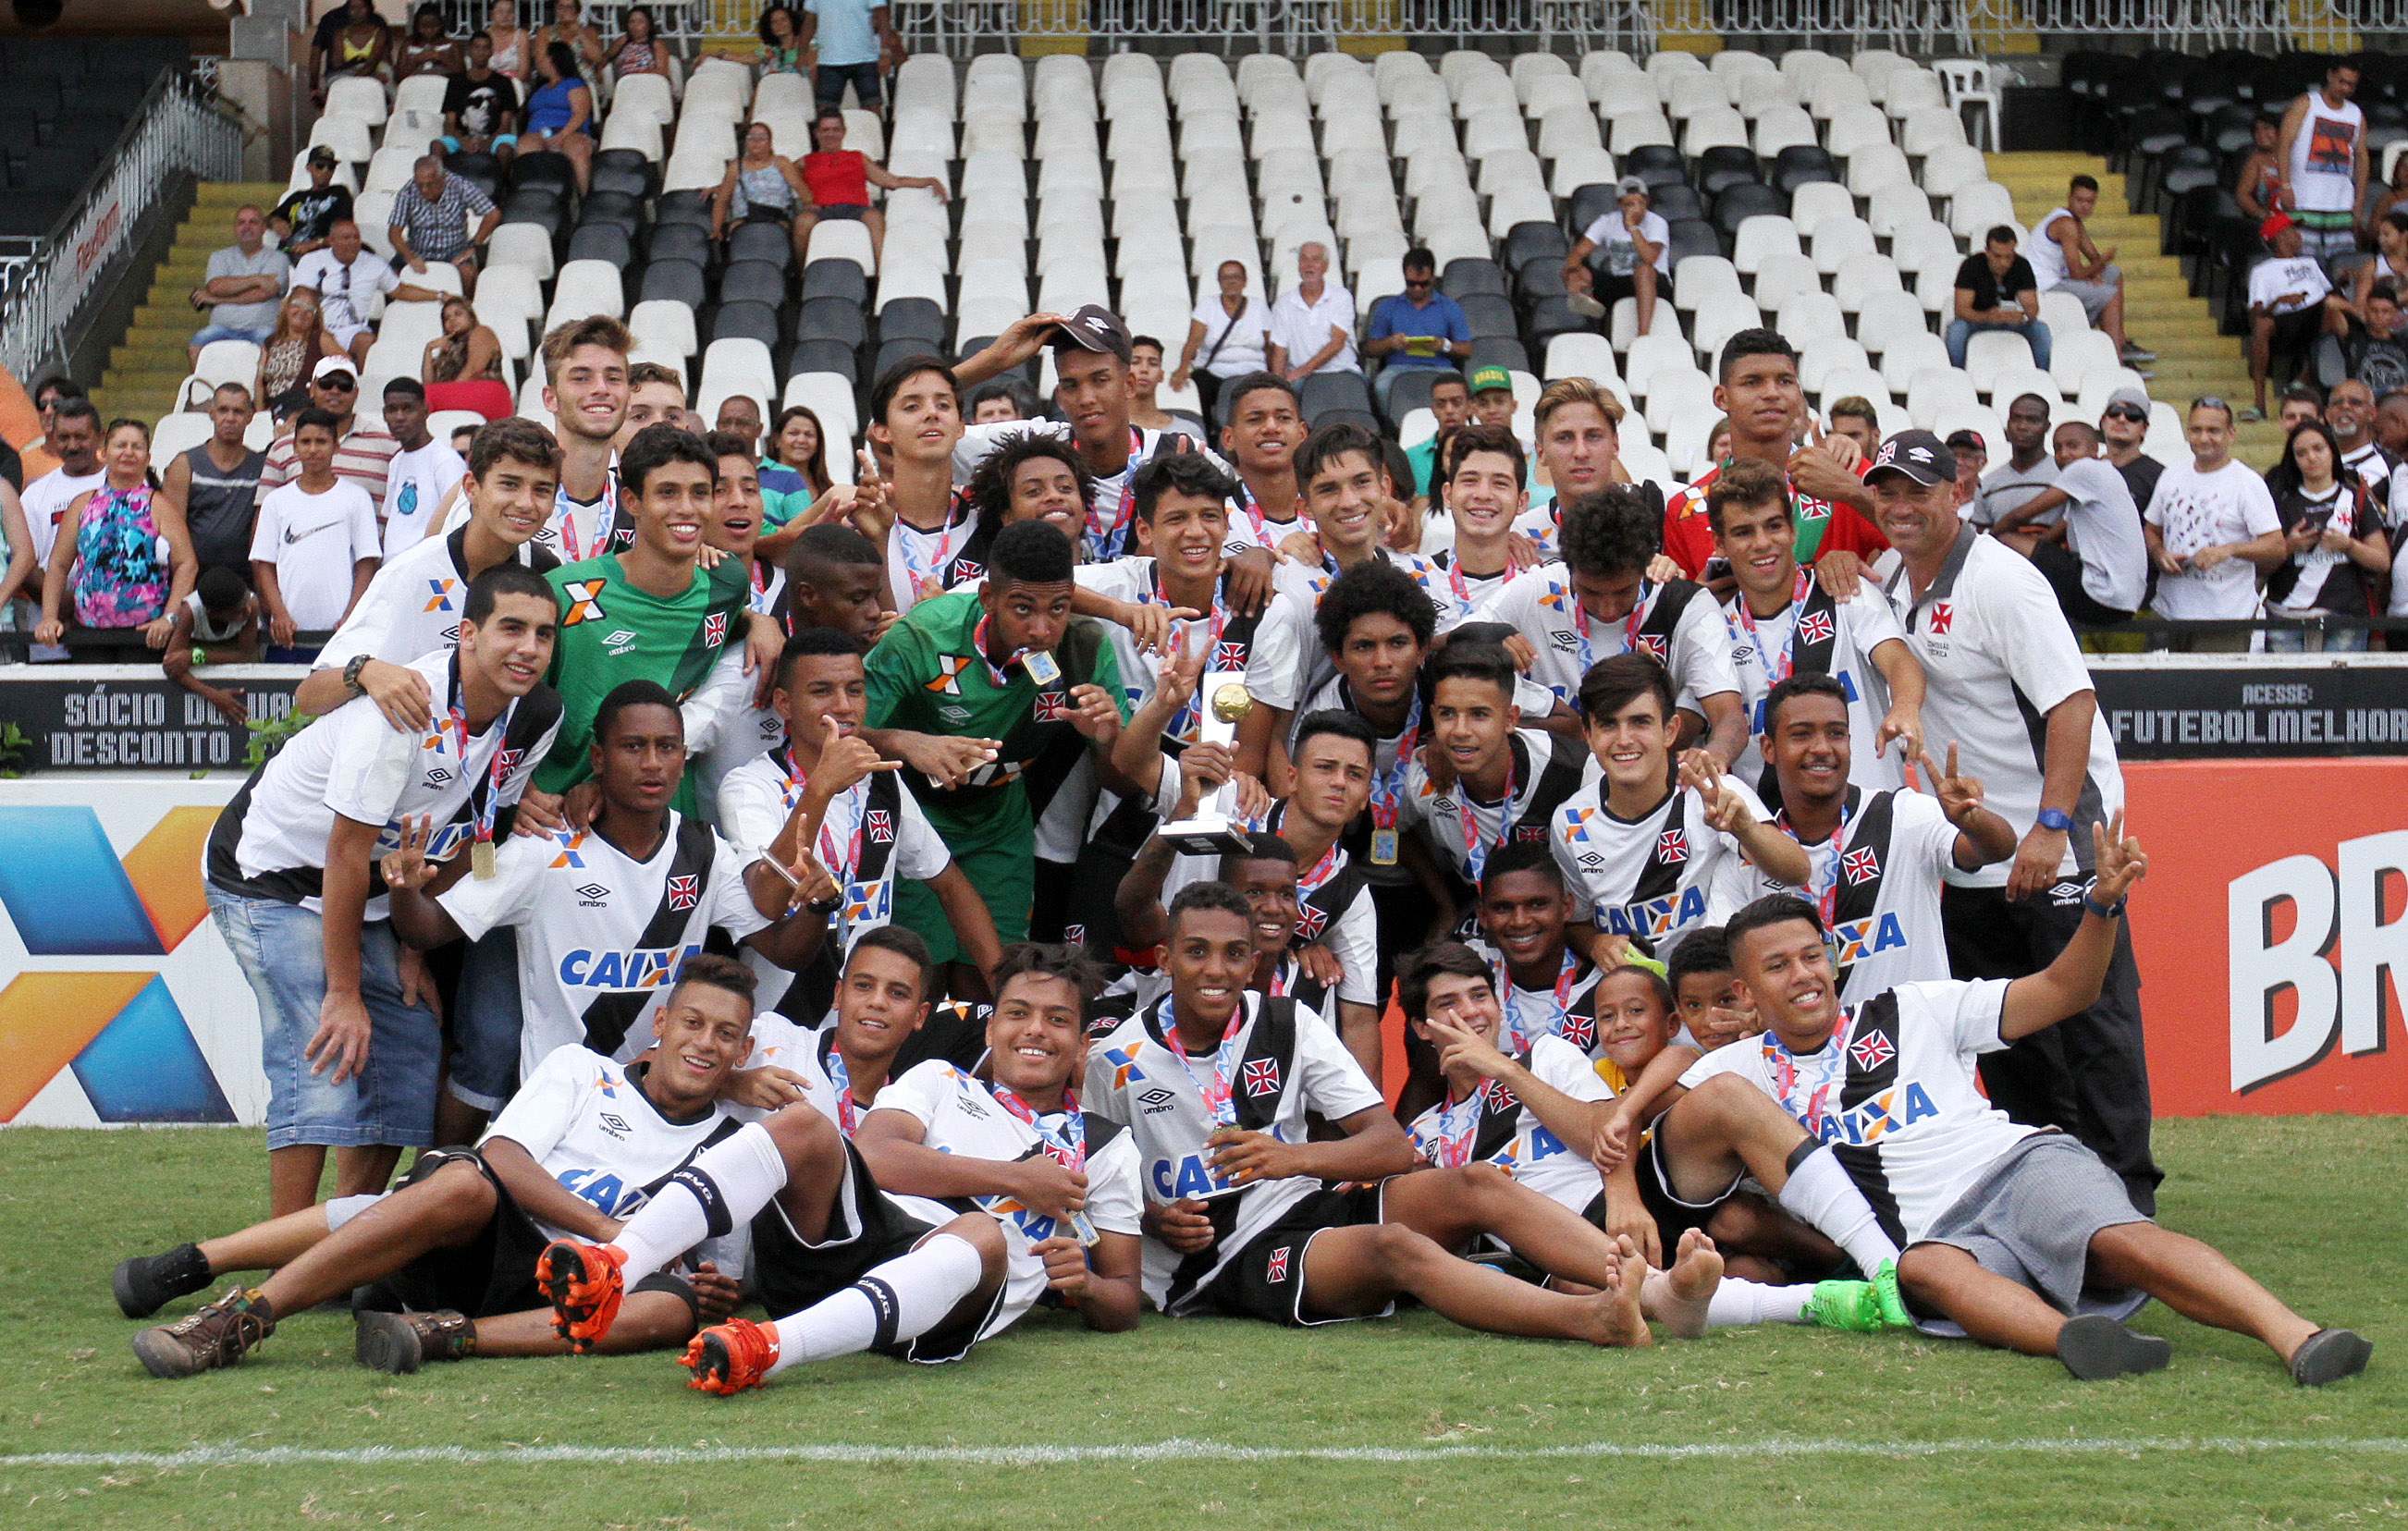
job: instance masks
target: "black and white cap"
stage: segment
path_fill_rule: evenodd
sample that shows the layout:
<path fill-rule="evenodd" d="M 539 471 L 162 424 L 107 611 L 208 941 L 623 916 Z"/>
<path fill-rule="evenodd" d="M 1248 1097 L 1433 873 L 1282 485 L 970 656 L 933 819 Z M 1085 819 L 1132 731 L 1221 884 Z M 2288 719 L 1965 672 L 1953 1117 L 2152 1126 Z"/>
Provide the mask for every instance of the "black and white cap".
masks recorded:
<path fill-rule="evenodd" d="M 1867 483 L 1885 471 L 1898 470 L 1923 486 L 1955 482 L 1957 467 L 1953 451 L 1933 433 L 1913 429 L 1897 433 L 1883 443 L 1865 475 Z"/>
<path fill-rule="evenodd" d="M 1132 357 L 1132 342 L 1129 330 L 1120 317 L 1102 306 L 1091 304 L 1080 308 L 1056 326 L 1057 342 L 1095 352 L 1111 354 L 1125 365 Z"/>

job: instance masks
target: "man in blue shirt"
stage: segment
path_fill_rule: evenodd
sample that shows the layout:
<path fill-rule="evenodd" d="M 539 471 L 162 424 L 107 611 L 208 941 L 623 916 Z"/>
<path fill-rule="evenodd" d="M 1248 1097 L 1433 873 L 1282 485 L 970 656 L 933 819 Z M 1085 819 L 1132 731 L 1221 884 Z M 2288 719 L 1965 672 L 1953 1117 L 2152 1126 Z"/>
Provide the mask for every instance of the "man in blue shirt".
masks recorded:
<path fill-rule="evenodd" d="M 882 64 L 900 64 L 903 51 L 899 36 L 893 31 L 886 7 L 872 0 L 803 0 L 802 30 L 796 43 L 802 50 L 815 50 L 813 76 L 816 111 L 840 107 L 846 84 L 853 85 L 860 107 L 874 111 L 882 106 Z"/>
<path fill-rule="evenodd" d="M 1416 246 L 1401 258 L 1405 293 L 1382 298 L 1372 308 L 1368 337 L 1361 349 L 1364 354 L 1385 359 L 1372 384 L 1377 402 L 1384 411 L 1396 375 L 1402 369 L 1452 368 L 1470 356 L 1471 338 L 1463 310 L 1453 299 L 1437 291 L 1435 257 L 1429 250 Z"/>

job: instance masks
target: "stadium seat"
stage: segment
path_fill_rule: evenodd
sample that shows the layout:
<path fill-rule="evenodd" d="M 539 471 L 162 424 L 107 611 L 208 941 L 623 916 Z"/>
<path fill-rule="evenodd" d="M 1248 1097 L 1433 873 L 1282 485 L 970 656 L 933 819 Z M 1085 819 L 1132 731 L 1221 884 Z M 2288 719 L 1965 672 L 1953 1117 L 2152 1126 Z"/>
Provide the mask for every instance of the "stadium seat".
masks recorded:
<path fill-rule="evenodd" d="M 1847 332 L 1845 317 L 1837 299 L 1828 293 L 1818 292 L 1794 293 L 1778 307 L 1772 326 L 1795 345 L 1801 347 L 1816 337 L 1828 335 L 1844 336 Z"/>
<path fill-rule="evenodd" d="M 1735 232 L 1732 263 L 1741 275 L 1754 277 L 1763 270 L 1767 262 L 1801 253 L 1796 228 L 1787 216 L 1759 215 L 1742 220 Z"/>
<path fill-rule="evenodd" d="M 323 116 L 351 118 L 371 128 L 387 121 L 388 106 L 384 86 L 380 80 L 364 76 L 347 76 L 327 81 L 322 111 Z"/>
<path fill-rule="evenodd" d="M 1815 336 L 1801 348 L 1799 366 L 1801 388 L 1810 397 L 1844 396 L 1827 390 L 1824 379 L 1836 372 L 1861 373 L 1873 371 L 1865 349 L 1851 337 L 1826 336 Z M 1876 374 L 1875 380 L 1882 393 L 1887 393 L 1886 385 Z"/>
<path fill-rule="evenodd" d="M 1990 329 L 1977 331 L 1971 336 L 1966 351 L 1965 372 L 1979 393 L 1989 395 L 1996 377 L 2006 368 L 2028 369 L 2033 365 L 2030 347 L 2025 336 L 2015 332 Z"/>
<path fill-rule="evenodd" d="M 1942 338 L 1925 332 L 1891 335 L 1882 351 L 1880 373 L 1891 393 L 1905 393 L 1916 376 L 1925 371 L 1946 371 L 1961 377 L 1962 373 L 1954 367 Z"/>
<path fill-rule="evenodd" d="M 1825 221 L 1836 218 L 1855 218 L 1855 199 L 1844 186 L 1832 182 L 1812 182 L 1799 186 L 1792 195 L 1788 215 L 1801 238 L 1810 238 Z"/>
<path fill-rule="evenodd" d="M 487 249 L 487 267 L 516 266 L 530 272 L 538 281 L 547 280 L 554 274 L 553 242 L 543 228 L 537 224 L 505 222 L 497 226 L 489 237 Z"/>
<path fill-rule="evenodd" d="M 1901 293 L 1875 293 L 1866 298 L 1857 311 L 1856 336 L 1874 354 L 1883 354 L 1887 345 L 1899 337 L 1932 335 L 1921 306 L 1912 295 Z"/>
<path fill-rule="evenodd" d="M 1545 343 L 1541 378 L 1550 382 L 1565 377 L 1585 377 L 1600 382 L 1620 378 L 1620 369 L 1610 342 L 1601 335 L 1590 332 L 1558 334 Z"/>
<path fill-rule="evenodd" d="M 626 311 L 621 267 L 600 260 L 566 262 L 560 269 L 544 327 L 547 332 L 564 322 L 601 313 L 618 319 Z"/>
<path fill-rule="evenodd" d="M 1842 310 L 1849 313 L 1860 313 L 1868 302 L 1878 296 L 1905 291 L 1899 271 L 1889 257 L 1874 255 L 1850 261 L 1832 276 L 1831 295 Z"/>
<path fill-rule="evenodd" d="M 2062 392 L 2071 396 L 2087 397 L 2092 379 L 2123 370 L 2119 353 L 2114 340 L 2103 332 L 2090 329 L 2062 330 L 2051 325 L 2052 354 L 2050 371 Z M 2095 422 L 2098 411 L 2091 411 L 2085 417 Z"/>
<path fill-rule="evenodd" d="M 1756 273 L 1750 291 L 1761 307 L 1776 307 L 1785 297 L 1795 293 L 1821 291 L 1821 279 L 1811 258 L 1800 252 L 1768 256 Z"/>
<path fill-rule="evenodd" d="M 1907 412 L 1917 429 L 1932 430 L 1945 408 L 1978 406 L 1977 389 L 1969 374 L 1949 365 L 1917 369 L 1907 389 Z"/>
<path fill-rule="evenodd" d="M 1820 271 L 1828 276 L 1837 272 L 1848 262 L 1878 254 L 1877 245 L 1872 229 L 1861 220 L 1826 219 L 1816 227 L 1810 240 L 1810 252 Z"/>
<path fill-rule="evenodd" d="M 2028 365 L 2018 365 L 2011 362 L 1992 374 L 1982 390 L 1987 401 L 2002 412 L 2016 398 L 2026 394 L 2036 395 L 2047 402 L 2053 413 L 2063 406 L 2064 394 L 2052 374 Z M 1969 350 L 1969 367 L 1971 360 Z"/>

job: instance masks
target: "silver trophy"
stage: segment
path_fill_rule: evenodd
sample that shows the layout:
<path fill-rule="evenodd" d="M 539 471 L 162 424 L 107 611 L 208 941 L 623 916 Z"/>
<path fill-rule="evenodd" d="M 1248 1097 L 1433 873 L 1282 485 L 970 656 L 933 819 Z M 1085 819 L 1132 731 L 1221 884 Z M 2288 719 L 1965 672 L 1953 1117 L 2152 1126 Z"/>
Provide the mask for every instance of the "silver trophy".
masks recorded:
<path fill-rule="evenodd" d="M 1163 825 L 1159 833 L 1164 840 L 1183 854 L 1218 855 L 1243 849 L 1248 843 L 1251 825 L 1238 813 L 1238 788 L 1234 781 L 1224 783 L 1201 803 L 1196 816 Z M 1198 729 L 1198 743 L 1233 744 L 1237 725 L 1256 705 L 1246 686 L 1243 670 L 1218 670 L 1206 673 L 1199 684 L 1199 696 L 1204 704 Z"/>

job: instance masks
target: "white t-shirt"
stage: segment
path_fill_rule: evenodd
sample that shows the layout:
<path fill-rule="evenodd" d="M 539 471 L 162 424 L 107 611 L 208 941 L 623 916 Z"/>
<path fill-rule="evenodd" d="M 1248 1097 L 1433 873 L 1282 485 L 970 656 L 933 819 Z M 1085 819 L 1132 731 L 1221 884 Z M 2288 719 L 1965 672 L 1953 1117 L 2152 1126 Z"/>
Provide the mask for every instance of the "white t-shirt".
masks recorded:
<path fill-rule="evenodd" d="M 2025 254 L 2034 272 L 2038 290 L 2043 292 L 2052 290 L 2069 279 L 2070 274 L 2063 247 L 2056 236 L 2060 220 L 2071 220 L 2070 207 L 2058 204 L 2034 223 Z"/>
<path fill-rule="evenodd" d="M 480 1146 L 504 1138 L 519 1145 L 565 1188 L 607 1217 L 624 1222 L 648 1201 L 652 1191 L 705 1149 L 733 1134 L 742 1124 L 733 1108 L 716 1101 L 697 1119 L 681 1123 L 665 1117 L 640 1087 L 641 1069 L 631 1070 L 582 1047 L 559 1048 L 534 1069 L 492 1123 Z M 574 1231 L 535 1220 L 549 1238 L 579 1237 Z"/>
<path fill-rule="evenodd" d="M 769 923 L 755 909 L 741 879 L 747 860 L 704 824 L 688 833 L 673 810 L 659 845 L 646 862 L 631 859 L 594 830 L 513 837 L 500 851 L 494 879 L 462 879 L 437 900 L 471 941 L 500 925 L 517 925 L 523 1026 L 520 1053 L 522 1078 L 529 1078 L 552 1050 L 574 1043 L 628 1061 L 649 1045 L 651 1022 L 681 963 L 702 951 L 706 931 L 715 924 L 738 940 Z M 708 873 L 699 869 L 700 847 L 709 846 Z"/>
<path fill-rule="evenodd" d="M 1568 705 L 1577 708 L 1579 683 L 1595 662 L 1628 651 L 1635 637 L 1665 661 L 1671 674 L 1679 707 L 1698 711 L 1702 697 L 1741 690 L 1732 664 L 1730 635 L 1712 596 L 1700 590 L 1686 602 L 1668 641 L 1660 650 L 1640 632 L 1672 587 L 1643 580 L 1638 603 L 1627 619 L 1608 624 L 1589 617 L 1571 587 L 1569 567 L 1558 561 L 1541 564 L 1512 579 L 1482 603 L 1472 620 L 1505 622 L 1529 637 L 1537 653 L 1529 675 Z"/>
<path fill-rule="evenodd" d="M 366 920 L 385 919 L 389 903 L 378 862 L 398 846 L 404 819 L 430 815 L 437 827 L 425 852 L 432 862 L 450 862 L 470 840 L 500 751 L 505 751 L 495 808 L 514 805 L 555 737 L 562 704 L 551 688 L 538 686 L 467 740 L 465 756 L 448 714 L 460 704 L 454 654 L 438 649 L 408 665 L 427 680 L 437 726 L 427 732 L 394 730 L 369 698 L 353 698 L 306 727 L 263 766 L 222 816 L 210 840 L 208 869 L 211 882 L 256 896 L 282 899 L 317 911 L 328 839 L 337 816 L 382 827 L 370 856 Z"/>
<path fill-rule="evenodd" d="M 425 446 L 414 451 L 396 451 L 391 460 L 383 516 L 385 526 L 385 556 L 391 558 L 425 538 L 429 520 L 446 494 L 466 476 L 466 462 L 443 440 L 432 437 Z"/>
<path fill-rule="evenodd" d="M 2318 89 L 2306 93 L 2306 110 L 2291 147 L 2287 182 L 2300 209 L 2328 211 L 2350 208 L 2356 194 L 2355 156 L 2365 131 L 2364 109 L 2353 99 L 2336 107 L 2328 104 Z"/>
<path fill-rule="evenodd" d="M 1302 365 L 1329 345 L 1333 327 L 1345 336 L 1338 351 L 1315 370 L 1322 372 L 1359 372 L 1361 368 L 1354 340 L 1356 308 L 1349 292 L 1335 281 L 1326 281 L 1319 300 L 1307 302 L 1298 284 L 1292 286 L 1273 303 L 1268 324 L 1268 340 L 1283 350 L 1288 367 Z"/>
<path fill-rule="evenodd" d="M 1348 851 L 1334 845 L 1325 860 L 1310 867 L 1299 867 L 1297 936 L 1307 944 L 1325 944 L 1342 968 L 1335 997 L 1345 1003 L 1370 1006 L 1377 1002 L 1375 984 L 1379 952 L 1376 911 L 1368 880 L 1334 919 L 1308 901 L 1313 894 L 1342 874 L 1351 864 Z M 1165 878 L 1161 899 L 1164 909 L 1190 884 L 1218 880 L 1219 857 L 1176 854 Z M 1140 980 L 1137 992 L 1149 1002 L 1167 987 L 1167 978 L 1156 972 Z M 1167 778 L 1176 764 L 1166 762 Z"/>
<path fill-rule="evenodd" d="M 56 468 L 27 484 L 21 496 L 21 506 L 26 520 L 36 568 L 46 567 L 64 517 L 79 495 L 101 487 L 107 481 L 105 469 L 79 476 L 69 476 L 64 468 Z M 38 578 L 29 596 L 39 599 Z"/>
<path fill-rule="evenodd" d="M 1124 1125 L 1134 1139 L 1145 1198 L 1161 1204 L 1186 1197 L 1239 1197 L 1231 1226 L 1208 1253 L 1209 1269 L 1173 1294 L 1173 1277 L 1188 1259 L 1154 1238 L 1145 1240 L 1143 1284 L 1155 1307 L 1174 1315 L 1190 1313 L 1226 1261 L 1321 1187 L 1323 1182 L 1306 1176 L 1237 1185 L 1216 1178 L 1206 1161 L 1205 1140 L 1219 1124 L 1205 1105 L 1203 1083 L 1225 1075 L 1234 1105 L 1241 1097 L 1265 1113 L 1264 1132 L 1283 1142 L 1303 1142 L 1309 1134 L 1308 1111 L 1335 1123 L 1363 1110 L 1384 1108 L 1384 1097 L 1331 1030 L 1298 1017 L 1289 1048 L 1257 1056 L 1253 1045 L 1265 1000 L 1249 991 L 1238 1031 L 1218 1049 L 1188 1058 L 1163 1041 L 1173 1000 L 1167 994 L 1090 1044 L 1083 1100 L 1086 1109 Z"/>
<path fill-rule="evenodd" d="M 1471 795 L 1457 779 L 1441 791 L 1434 785 L 1420 751 L 1407 763 L 1398 821 L 1399 828 L 1416 825 L 1441 865 L 1451 866 L 1466 881 L 1475 883 L 1488 858 L 1534 808 L 1556 748 L 1555 736 L 1536 728 L 1518 729 L 1508 744 L 1512 762 L 1506 798 L 1499 802 L 1482 802 Z M 1515 840 L 1537 842 L 1546 839 L 1547 825 L 1541 822 L 1511 836 Z"/>
<path fill-rule="evenodd" d="M 2268 257 L 2251 270 L 2248 280 L 2248 306 L 2264 308 L 2277 316 L 2291 314 L 2317 304 L 2333 290 L 2318 259 L 2305 254 L 2294 257 Z"/>
<path fill-rule="evenodd" d="M 2171 465 L 2161 476 L 2145 513 L 2146 522 L 2158 527 L 2168 553 L 2186 558 L 2206 547 L 2245 542 L 2280 527 L 2279 515 L 2262 477 L 2243 464 L 2229 459 L 2212 473 L 2201 474 L 2191 462 Z M 2160 576 L 2155 604 L 2159 614 L 2172 619 L 2246 619 L 2258 613 L 2258 571 L 2247 560 L 2235 556 L 2204 572 L 2192 571 Z"/>
<path fill-rule="evenodd" d="M 300 631 L 326 631 L 339 625 L 351 603 L 355 565 L 361 561 L 378 562 L 382 551 L 374 502 L 355 484 L 338 479 L 326 492 L 313 494 L 303 490 L 297 480 L 271 491 L 260 503 L 250 555 L 251 561 L 273 565 L 286 611 Z"/>
<path fill-rule="evenodd" d="M 2082 585 L 2086 594 L 2103 607 L 2121 611 L 2137 611 L 2146 590 L 2148 557 L 2140 514 L 2122 474 L 2103 458 L 2079 458 L 2058 469 L 2057 486 L 2071 497 L 2064 511 L 2070 520 L 2068 545 L 2083 563 Z"/>
<path fill-rule="evenodd" d="M 2052 456 L 2044 452 L 2034 464 L 2018 469 L 2010 458 L 1989 470 L 1980 480 L 1980 494 L 1965 508 L 1964 519 L 1987 527 L 2050 487 L 2055 487 L 2058 471 Z M 2057 516 L 2050 514 L 2036 518 L 2034 524 L 2052 525 Z"/>
<path fill-rule="evenodd" d="M 1731 643 L 1730 655 L 1748 721 L 1747 745 L 1732 765 L 1732 774 L 1745 781 L 1760 781 L 1766 766 L 1762 737 L 1769 723 L 1766 708 L 1775 669 L 1790 674 L 1799 643 L 1830 641 L 1828 673 L 1845 689 L 1852 749 L 1850 781 L 1874 792 L 1903 783 L 1903 763 L 1895 749 L 1876 751 L 1872 747 L 1890 703 L 1885 680 L 1870 656 L 1884 643 L 1905 640 L 1893 611 L 1869 580 L 1861 582 L 1855 596 L 1823 613 L 1820 599 L 1810 598 L 1812 633 L 1798 633 L 1802 606 L 1796 599 L 1771 617 L 1754 617 L 1736 590 L 1722 608 Z"/>
<path fill-rule="evenodd" d="M 313 663 L 313 667 L 340 669 L 358 654 L 402 665 L 438 649 L 456 647 L 459 627 L 464 622 L 469 579 L 464 565 L 465 529 L 439 537 L 422 537 L 386 559 L 355 606 Z M 517 550 L 516 561 L 540 572 L 557 565 L 552 556 L 531 542 Z"/>
<path fill-rule="evenodd" d="M 1841 1159 L 1861 1189 L 1887 1193 L 1871 1198 L 1886 1233 L 1902 1245 L 1914 1242 L 2006 1152 L 2037 1129 L 2017 1124 L 1987 1101 L 1975 1084 L 1976 1059 L 2009 1045 L 1998 1035 L 2007 980 L 1912 982 L 1844 1011 L 1829 1040 L 1813 1054 L 1792 1054 L 1771 1032 L 1709 1052 L 1682 1076 L 1683 1088 L 1695 1089 L 1716 1076 L 1733 1073 L 1758 1085 L 1822 1141 L 1873 1152 Z"/>
<path fill-rule="evenodd" d="M 1695 791 L 1679 788 L 1639 820 L 1622 821 L 1605 804 L 1609 785 L 1600 778 L 1555 810 L 1550 847 L 1573 894 L 1577 914 L 1592 919 L 1601 932 L 1653 943 L 1659 959 L 1685 931 L 1700 923 L 1720 924 L 1752 896 L 1755 879 L 1736 838 L 1706 824 L 1702 801 Z M 1759 824 L 1770 818 L 1749 786 L 1727 775 L 1723 779 Z"/>
<path fill-rule="evenodd" d="M 1903 983 L 1949 978 L 1951 972 L 1942 921 L 1942 885 L 1952 868 L 1958 830 L 1947 821 L 1937 798 L 1902 788 L 1883 794 L 1853 791 L 1851 810 L 1841 827 L 1839 847 L 1827 838 L 1805 845 L 1813 869 L 1806 889 L 1791 888 L 1756 872 L 1750 898 L 1777 893 L 1804 895 L 1826 910 L 1842 1003 L 1855 1003 Z M 1886 797 L 1888 822 L 1884 835 L 1875 808 Z M 1877 880 L 1868 910 L 1857 890 Z M 1774 826 L 1799 838 L 1783 818 Z"/>
<path fill-rule="evenodd" d="M 1268 307 L 1259 299 L 1248 295 L 1241 312 L 1233 320 L 1223 308 L 1217 289 L 1200 300 L 1191 315 L 1193 322 L 1204 328 L 1193 365 L 1221 379 L 1233 379 L 1266 368 L 1269 316 Z"/>
<path fill-rule="evenodd" d="M 1408 1129 L 1417 1152 L 1432 1164 L 1448 1166 L 1477 1161 L 1504 1166 L 1515 1181 L 1579 1214 L 1603 1193 L 1602 1180 L 1588 1156 L 1572 1152 L 1503 1084 L 1489 1080 L 1486 1096 L 1477 1092 L 1460 1103 L 1443 1099 L 1414 1119 Z M 1519 1061 L 1541 1081 L 1581 1102 L 1612 1099 L 1613 1093 L 1580 1049 L 1554 1036 L 1540 1036 Z"/>
<path fill-rule="evenodd" d="M 1595 245 L 1604 258 L 1604 269 L 1610 275 L 1627 277 L 1638 268 L 1637 250 L 1619 207 L 1593 220 L 1580 236 Z M 1658 252 L 1651 264 L 1659 274 L 1670 278 L 1669 222 L 1652 208 L 1641 215 L 1639 232 Z"/>
<path fill-rule="evenodd" d="M 305 255 L 292 275 L 291 287 L 309 287 L 319 292 L 324 324 L 339 342 L 369 323 L 368 315 L 378 294 L 390 294 L 400 285 L 397 274 L 386 262 L 364 248 L 348 267 L 338 261 L 331 249 L 322 249 Z"/>
<path fill-rule="evenodd" d="M 2019 837 L 2030 830 L 2040 808 L 2045 731 L 2026 717 L 2041 718 L 2075 693 L 2096 690 L 2081 651 L 2044 576 L 2014 551 L 1965 528 L 1921 600 L 1913 599 L 1903 567 L 1885 587 L 1928 680 L 1923 719 L 1926 739 L 1956 744 L 1961 772 L 1984 782 L 1985 807 L 2008 821 Z M 2093 718 L 2085 782 L 2077 798 L 2060 875 L 2076 873 L 2091 862 L 2091 823 L 2104 822 L 2124 805 L 2124 785 L 2107 721 L 2101 709 Z M 1950 868 L 1946 880 L 1963 886 L 2003 887 L 2011 863 L 2001 863 L 1969 873 Z"/>

